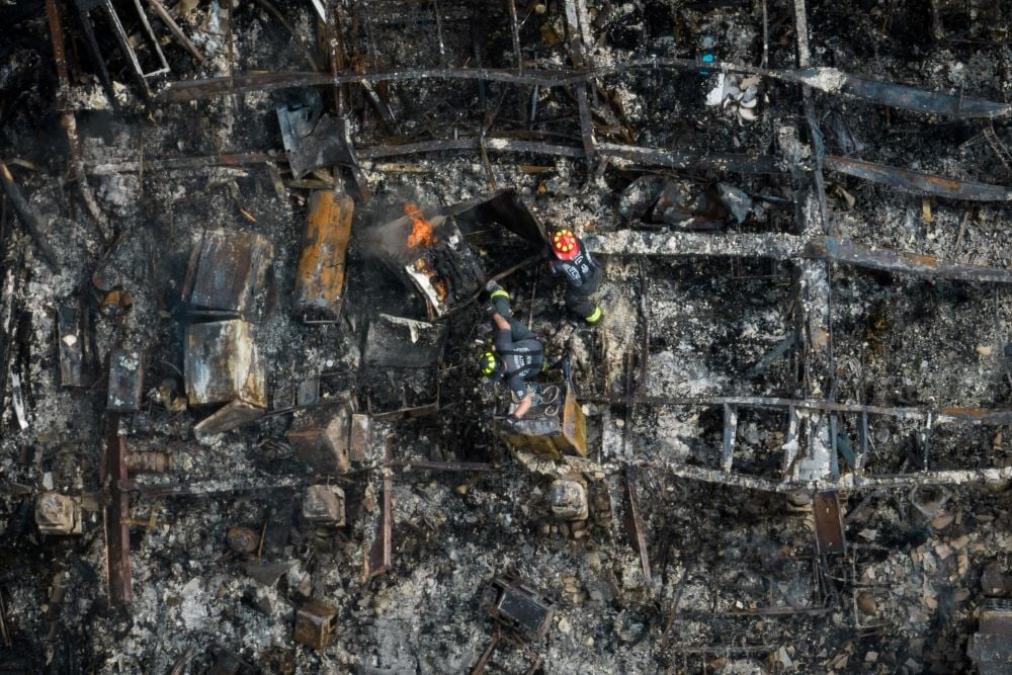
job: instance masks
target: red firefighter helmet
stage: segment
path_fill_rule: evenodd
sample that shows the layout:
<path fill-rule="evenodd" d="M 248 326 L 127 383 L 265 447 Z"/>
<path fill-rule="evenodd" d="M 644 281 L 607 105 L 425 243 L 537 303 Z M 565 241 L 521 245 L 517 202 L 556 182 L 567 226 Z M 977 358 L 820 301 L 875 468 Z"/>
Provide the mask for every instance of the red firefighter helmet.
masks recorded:
<path fill-rule="evenodd" d="M 568 261 L 573 259 L 579 254 L 579 244 L 577 238 L 570 229 L 559 229 L 553 231 L 550 236 L 551 247 L 553 252 L 558 259 Z"/>

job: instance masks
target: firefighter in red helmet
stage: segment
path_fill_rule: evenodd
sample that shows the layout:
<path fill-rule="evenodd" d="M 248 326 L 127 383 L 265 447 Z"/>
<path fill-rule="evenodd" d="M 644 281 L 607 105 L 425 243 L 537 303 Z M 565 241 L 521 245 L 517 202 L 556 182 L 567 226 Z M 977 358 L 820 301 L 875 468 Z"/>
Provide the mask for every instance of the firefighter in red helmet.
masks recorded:
<path fill-rule="evenodd" d="M 603 316 L 602 308 L 594 302 L 593 295 L 597 292 L 603 276 L 601 267 L 594 261 L 582 242 L 569 228 L 559 227 L 549 231 L 549 240 L 551 255 L 548 265 L 553 276 L 562 276 L 567 284 L 565 300 L 568 309 L 591 325 L 599 323 Z"/>

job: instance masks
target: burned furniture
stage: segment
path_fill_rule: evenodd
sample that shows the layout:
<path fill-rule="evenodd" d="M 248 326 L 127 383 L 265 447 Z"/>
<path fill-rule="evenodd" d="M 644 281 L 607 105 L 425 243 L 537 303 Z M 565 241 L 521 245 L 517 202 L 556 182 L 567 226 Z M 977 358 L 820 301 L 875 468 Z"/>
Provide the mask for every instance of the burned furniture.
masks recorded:
<path fill-rule="evenodd" d="M 344 296 L 347 251 L 354 208 L 354 203 L 350 197 L 330 191 L 316 191 L 310 198 L 306 229 L 303 246 L 297 269 L 294 301 L 295 309 L 305 320 L 316 319 L 335 321 L 340 313 Z"/>
<path fill-rule="evenodd" d="M 424 209 L 414 202 L 403 204 L 404 215 L 374 229 L 368 236 L 375 249 L 381 252 L 382 259 L 423 298 L 429 319 L 445 316 L 476 298 L 487 280 L 529 260 L 532 254 L 540 253 L 547 241 L 543 227 L 519 200 L 513 191 L 504 191 L 487 198 L 481 198 L 439 209 Z"/>
<path fill-rule="evenodd" d="M 988 598 L 980 612 L 978 630 L 970 639 L 967 650 L 968 654 L 973 661 L 980 675 L 997 675 L 1012 672 L 1012 599 Z"/>
<path fill-rule="evenodd" d="M 220 433 L 233 429 L 261 416 L 267 407 L 266 379 L 263 365 L 260 360 L 247 321 L 232 320 L 189 325 L 186 333 L 184 366 L 186 389 L 189 405 L 195 407 L 225 404 L 195 426 L 198 437 Z"/>
<path fill-rule="evenodd" d="M 295 641 L 321 651 L 326 649 L 333 642 L 337 632 L 337 608 L 318 599 L 312 599 L 303 603 L 296 611 L 294 634 Z"/>
<path fill-rule="evenodd" d="M 384 314 L 379 314 L 370 321 L 365 337 L 359 382 L 366 399 L 366 409 L 374 416 L 385 414 L 402 414 L 421 415 L 434 413 L 439 407 L 439 371 L 448 328 L 445 323 L 437 324 Z"/>
<path fill-rule="evenodd" d="M 62 535 L 81 534 L 83 526 L 80 499 L 54 492 L 49 491 L 41 494 L 37 499 L 35 511 L 35 520 L 41 534 L 48 535 Z"/>
<path fill-rule="evenodd" d="M 310 465 L 317 474 L 338 474 L 348 472 L 351 468 L 349 454 L 351 427 L 351 411 L 343 405 L 336 408 L 328 407 L 314 409 L 297 416 L 287 434 L 287 440 L 295 451 L 295 456 Z"/>
<path fill-rule="evenodd" d="M 141 405 L 144 367 L 140 352 L 116 349 L 110 352 L 109 359 L 107 404 L 106 409 L 111 412 L 125 413 L 138 411 Z"/>
<path fill-rule="evenodd" d="M 585 457 L 588 451 L 585 415 L 571 387 L 564 383 L 560 385 L 546 385 L 539 399 L 512 430 L 502 425 L 497 426 L 499 435 L 514 448 L 527 451 L 555 460 L 559 459 L 564 455 L 577 455 Z"/>
<path fill-rule="evenodd" d="M 149 82 L 152 78 L 169 73 L 170 69 L 145 12 L 138 0 L 133 3 L 145 34 L 145 43 L 155 54 L 157 61 L 155 69 L 147 71 L 140 61 L 140 57 L 133 47 L 131 38 L 128 34 L 111 0 L 75 0 L 90 51 L 99 67 L 103 82 L 108 92 L 112 91 L 111 81 L 95 33 L 95 26 L 92 20 L 92 11 L 99 8 L 104 10 L 105 18 L 112 27 L 116 40 L 129 62 L 137 79 L 146 95 L 150 96 L 151 92 Z"/>
<path fill-rule="evenodd" d="M 351 139 L 342 133 L 342 125 L 331 115 L 324 113 L 320 94 L 316 90 L 308 89 L 300 92 L 302 100 L 277 105 L 276 111 L 285 151 L 294 178 L 299 179 L 315 168 L 340 164 L 353 165 L 356 161 L 351 150 Z"/>
<path fill-rule="evenodd" d="M 497 577 L 490 585 L 497 595 L 489 607 L 489 613 L 492 619 L 512 636 L 522 642 L 532 642 L 540 640 L 546 636 L 554 612 L 553 603 L 544 598 L 534 589 L 515 580 L 504 577 Z"/>
<path fill-rule="evenodd" d="M 58 347 L 60 370 L 60 384 L 64 387 L 85 387 L 85 379 L 84 366 L 87 346 L 84 339 L 84 332 L 81 326 L 81 310 L 79 302 L 74 298 L 60 305 L 57 312 Z"/>
<path fill-rule="evenodd" d="M 340 528 L 345 526 L 345 493 L 340 487 L 326 484 L 311 485 L 303 495 L 301 516 L 304 522 L 316 528 Z"/>
<path fill-rule="evenodd" d="M 218 317 L 247 317 L 253 310 L 253 302 L 257 292 L 263 288 L 267 269 L 273 256 L 273 246 L 260 235 L 246 232 L 227 232 L 219 230 L 203 232 L 192 252 L 183 286 L 182 296 L 188 302 L 191 315 L 198 316 L 206 315 Z"/>

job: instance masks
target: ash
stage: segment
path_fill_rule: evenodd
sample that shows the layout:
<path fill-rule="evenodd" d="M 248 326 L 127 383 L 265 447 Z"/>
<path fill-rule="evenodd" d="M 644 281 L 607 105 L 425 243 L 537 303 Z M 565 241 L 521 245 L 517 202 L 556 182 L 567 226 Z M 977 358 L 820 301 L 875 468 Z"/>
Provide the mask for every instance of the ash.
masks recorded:
<path fill-rule="evenodd" d="M 1008 45 L 1012 6 L 990 0 L 862 2 L 519 0 L 156 1 L 97 5 L 51 0 L 0 4 L 0 619 L 0 673 L 1011 673 L 1012 526 L 1008 490 L 1012 472 L 1012 234 L 1012 57 Z M 551 363 L 568 356 L 569 378 L 550 372 L 541 390 L 562 428 L 551 440 L 504 431 L 509 394 L 481 378 L 476 359 L 491 341 L 483 283 L 494 278 L 510 293 L 515 314 L 543 340 Z M 548 227 L 569 227 L 604 269 L 596 326 L 566 311 L 563 286 L 544 271 Z M 562 493 L 584 502 L 563 516 L 554 500 Z M 415 227 L 429 234 L 419 247 L 401 235 Z"/>

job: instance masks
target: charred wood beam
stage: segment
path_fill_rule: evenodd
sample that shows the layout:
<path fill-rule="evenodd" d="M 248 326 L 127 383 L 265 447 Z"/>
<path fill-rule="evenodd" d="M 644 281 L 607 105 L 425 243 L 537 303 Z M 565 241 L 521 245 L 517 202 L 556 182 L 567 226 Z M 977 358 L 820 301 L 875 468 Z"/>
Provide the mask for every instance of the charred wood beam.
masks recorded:
<path fill-rule="evenodd" d="M 628 510 L 626 523 L 632 546 L 640 556 L 641 568 L 645 582 L 649 585 L 651 577 L 651 569 L 644 525 L 640 514 L 636 483 L 636 468 L 630 465 L 626 467 L 625 478 L 625 484 Z"/>
<path fill-rule="evenodd" d="M 955 179 L 839 156 L 827 156 L 825 160 L 827 169 L 869 181 L 920 195 L 927 195 L 959 200 L 987 202 L 1003 202 L 1012 201 L 1012 188 L 990 184 Z"/>
<path fill-rule="evenodd" d="M 72 179 L 76 180 L 81 197 L 89 214 L 98 226 L 104 230 L 108 230 L 108 221 L 100 210 L 87 182 L 82 155 L 80 139 L 77 129 L 75 113 L 67 107 L 65 103 L 70 84 L 66 58 L 65 39 L 58 7 L 55 0 L 46 0 L 45 8 L 59 84 L 59 106 L 61 110 L 61 125 L 67 135 L 70 174 Z M 115 101 L 109 80 L 108 91 L 111 101 Z M 100 68 L 108 81 L 103 61 Z"/>
<path fill-rule="evenodd" d="M 762 257 L 783 260 L 792 260 L 801 255 L 804 249 L 802 239 L 795 235 L 775 233 L 740 233 L 721 235 L 693 232 L 672 232 L 660 233 L 652 231 L 626 229 L 608 233 L 591 235 L 585 239 L 590 252 L 603 255 L 672 257 L 691 256 Z"/>
<path fill-rule="evenodd" d="M 344 72 L 330 75 L 312 72 L 254 72 L 228 77 L 172 82 L 160 95 L 161 101 L 176 102 L 254 91 L 268 91 L 281 88 L 331 85 L 349 83 L 435 79 L 490 80 L 516 84 L 547 86 L 571 86 L 595 78 L 635 69 L 668 68 L 697 71 L 704 70 L 750 74 L 809 87 L 830 95 L 846 95 L 891 107 L 959 119 L 1006 117 L 1012 113 L 1012 104 L 925 90 L 913 86 L 873 80 L 826 67 L 775 70 L 745 65 L 721 62 L 704 64 L 690 59 L 639 59 L 609 66 L 580 69 L 527 69 L 522 74 L 513 69 L 468 68 L 425 68 L 366 73 Z"/>
<path fill-rule="evenodd" d="M 677 477 L 724 485 L 730 487 L 768 492 L 789 493 L 804 491 L 814 492 L 844 490 L 904 489 L 914 486 L 927 485 L 1002 484 L 1012 479 L 1012 467 L 959 470 L 927 471 L 914 473 L 857 477 L 853 474 L 848 473 L 835 480 L 817 480 L 813 481 L 793 480 L 778 480 L 684 464 L 667 464 L 662 465 L 643 465 L 658 469 L 662 469 Z"/>
<path fill-rule="evenodd" d="M 206 156 L 134 160 L 94 163 L 87 165 L 86 170 L 88 174 L 98 176 L 125 173 L 145 173 L 157 171 L 198 170 L 216 167 L 235 167 L 265 163 L 278 160 L 281 156 L 268 153 L 251 152 L 247 153 L 223 154 Z"/>
<path fill-rule="evenodd" d="M 130 480 L 121 481 L 122 490 L 131 493 L 135 493 L 148 498 L 201 497 L 211 497 L 226 494 L 268 492 L 279 490 L 290 490 L 307 487 L 312 483 L 292 478 L 279 480 L 266 484 L 241 483 L 225 481 L 208 481 L 185 484 L 153 485 L 142 485 Z"/>
<path fill-rule="evenodd" d="M 191 54 L 198 63 L 202 63 L 205 60 L 204 56 L 189 39 L 159 0 L 147 0 L 152 9 L 159 18 L 166 26 L 183 48 Z"/>
<path fill-rule="evenodd" d="M 959 119 L 986 118 L 994 119 L 1009 116 L 1012 112 L 1012 104 L 927 90 L 908 85 L 869 79 L 859 75 L 849 74 L 832 67 L 809 67 L 775 70 L 747 65 L 722 62 L 704 64 L 696 60 L 666 58 L 662 59 L 639 59 L 597 68 L 582 74 L 575 74 L 571 77 L 600 77 L 633 69 L 654 68 L 670 68 L 695 71 L 705 70 L 749 74 L 784 82 L 807 86 L 829 95 L 844 95 L 895 108 Z"/>
<path fill-rule="evenodd" d="M 845 240 L 828 238 L 822 241 L 811 241 L 805 247 L 805 256 L 830 260 L 837 263 L 898 273 L 975 282 L 1008 284 L 1012 282 L 1012 269 L 962 265 L 948 263 L 934 256 L 899 252 L 879 249 L 865 249 Z"/>
<path fill-rule="evenodd" d="M 475 137 L 401 144 L 372 146 L 359 149 L 357 154 L 364 159 L 379 159 L 410 154 L 420 154 L 432 152 L 467 152 L 480 150 L 483 143 L 486 151 L 501 152 L 519 152 L 535 154 L 544 154 L 577 158 L 584 156 L 584 150 L 576 147 L 506 138 L 488 138 L 482 139 Z"/>
<path fill-rule="evenodd" d="M 564 5 L 570 57 L 578 70 L 585 70 L 590 62 L 587 56 L 587 44 L 586 37 L 581 25 L 580 9 L 577 0 L 565 0 Z M 588 161 L 592 161 L 596 151 L 593 123 L 588 95 L 588 82 L 581 82 L 574 85 L 574 95 L 577 102 L 582 140 L 585 155 Z"/>
<path fill-rule="evenodd" d="M 839 156 L 826 156 L 826 169 L 914 193 L 958 200 L 989 202 L 1012 201 L 1012 187 L 960 180 Z M 778 158 L 741 155 L 711 155 L 703 157 L 656 148 L 600 143 L 594 147 L 599 154 L 643 165 L 692 170 L 714 170 L 748 174 L 785 173 L 787 162 Z M 83 164 L 83 171 L 94 176 L 124 173 L 206 169 L 212 167 L 254 165 L 282 159 L 282 154 L 270 152 L 247 152 L 193 157 L 157 158 Z M 372 160 L 399 156 L 440 152 L 472 152 L 481 148 L 481 139 L 477 137 L 369 146 L 355 150 L 358 158 Z M 585 156 L 585 149 L 574 146 L 500 137 L 484 138 L 484 146 L 487 151 L 525 153 L 578 158 Z"/>
<path fill-rule="evenodd" d="M 364 576 L 365 580 L 384 574 L 392 568 L 393 543 L 392 538 L 393 508 L 393 483 L 391 470 L 384 470 L 382 480 L 382 504 L 380 521 L 377 525 L 375 537 L 365 558 Z M 385 449 L 384 463 L 392 462 L 392 450 L 389 443 Z"/>
<path fill-rule="evenodd" d="M 118 434 L 118 426 L 114 415 L 108 425 L 106 442 L 105 461 L 103 468 L 102 484 L 105 498 L 104 520 L 108 568 L 108 582 L 111 604 L 118 606 L 129 604 L 132 600 L 132 585 L 130 559 L 129 524 L 129 496 L 124 487 L 128 479 L 128 469 L 126 460 L 127 448 L 125 438 Z"/>
<path fill-rule="evenodd" d="M 407 470 L 443 471 L 452 472 L 487 472 L 496 469 L 492 464 L 479 462 L 448 462 L 421 460 L 419 461 L 409 461 L 393 462 L 386 465 L 392 468 L 401 468 Z"/>
<path fill-rule="evenodd" d="M 620 230 L 615 232 L 588 236 L 586 242 L 590 251 L 601 255 L 667 257 L 697 256 L 732 257 L 759 257 L 798 262 L 805 259 L 830 261 L 840 264 L 899 273 L 983 283 L 1012 283 L 1012 270 L 994 267 L 952 264 L 933 256 L 862 247 L 850 241 L 831 238 L 819 238 L 806 241 L 801 236 L 776 233 L 739 233 L 719 235 L 690 232 L 672 232 L 662 233 L 638 230 Z"/>
<path fill-rule="evenodd" d="M 268 91 L 285 88 L 393 81 L 404 81 L 434 79 L 485 80 L 518 84 L 548 86 L 562 86 L 581 81 L 582 77 L 574 77 L 570 71 L 530 70 L 520 73 L 512 69 L 472 68 L 444 68 L 410 69 L 362 74 L 350 72 L 331 74 L 308 72 L 256 72 L 224 77 L 170 83 L 160 95 L 161 99 L 168 102 L 182 102 L 204 98 L 255 91 Z"/>
<path fill-rule="evenodd" d="M 637 164 L 678 169 L 701 169 L 748 174 L 761 174 L 784 173 L 788 168 L 782 160 L 770 157 L 729 154 L 710 154 L 703 156 L 660 148 L 643 147 L 601 142 L 596 145 L 597 154 Z"/>
<path fill-rule="evenodd" d="M 6 163 L 0 161 L 0 178 L 2 182 L 4 191 L 15 212 L 38 249 L 41 258 L 53 272 L 59 272 L 59 258 L 43 233 L 39 218 L 31 208 L 14 179 Z"/>
<path fill-rule="evenodd" d="M 659 406 L 686 407 L 712 407 L 721 408 L 725 405 L 750 408 L 790 410 L 789 409 L 862 415 L 877 415 L 912 421 L 931 420 L 933 424 L 964 424 L 986 426 L 1001 426 L 1012 424 L 1012 408 L 987 408 L 954 406 L 934 408 L 881 406 L 838 402 L 821 399 L 794 399 L 771 397 L 722 397 L 700 398 L 673 398 L 640 396 L 635 399 L 636 403 Z M 624 405 L 627 399 L 596 399 L 584 397 L 585 401 Z"/>

